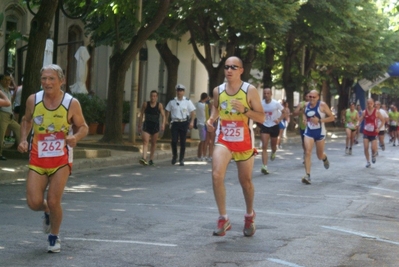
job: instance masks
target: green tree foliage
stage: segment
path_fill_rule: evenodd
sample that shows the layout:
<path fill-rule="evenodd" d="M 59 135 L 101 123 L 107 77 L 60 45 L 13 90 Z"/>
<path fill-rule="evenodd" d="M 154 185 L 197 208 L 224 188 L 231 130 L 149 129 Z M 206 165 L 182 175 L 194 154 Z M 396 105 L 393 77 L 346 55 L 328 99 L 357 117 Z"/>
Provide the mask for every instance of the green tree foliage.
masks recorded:
<path fill-rule="evenodd" d="M 110 70 L 108 86 L 107 108 L 105 133 L 101 141 L 111 143 L 123 143 L 122 129 L 123 109 L 123 96 L 126 73 L 133 60 L 151 34 L 158 28 L 167 14 L 170 2 L 169 0 L 161 0 L 157 1 L 147 0 L 142 0 L 142 17 L 141 15 L 138 3 L 130 0 L 98 0 L 93 3 L 91 11 L 85 20 L 87 27 L 87 31 L 96 45 L 107 45 L 112 46 L 113 52 L 109 60 L 109 66 Z"/>
<path fill-rule="evenodd" d="M 346 94 L 346 97 L 340 97 L 340 101 L 347 98 L 348 90 L 353 84 L 355 80 L 365 77 L 375 77 L 381 74 L 393 61 L 393 53 L 392 41 L 397 39 L 392 31 L 388 30 L 387 18 L 376 7 L 374 1 L 340 0 L 310 0 L 302 3 L 293 22 L 283 38 L 276 38 L 274 42 L 268 42 L 265 46 L 273 49 L 273 54 L 272 69 L 274 76 L 270 75 L 273 79 L 275 85 L 283 87 L 287 93 L 287 101 L 292 105 L 294 91 L 298 91 L 302 88 L 311 89 L 315 86 L 318 89 L 322 88 L 324 98 L 328 103 L 330 92 L 329 88 L 333 87 L 341 95 Z M 278 40 L 285 40 L 279 44 Z"/>
<path fill-rule="evenodd" d="M 167 16 L 163 22 L 157 30 L 151 35 L 150 39 L 156 41 L 156 47 L 162 59 L 165 63 L 167 70 L 167 85 L 166 102 L 176 96 L 175 86 L 178 82 L 178 70 L 180 61 L 176 55 L 174 55 L 168 44 L 168 40 L 180 40 L 181 36 L 187 32 L 187 28 L 185 26 L 183 18 L 185 9 L 189 8 L 185 0 L 178 0 L 173 2 L 170 8 Z M 167 136 L 168 132 L 167 134 L 163 136 Z"/>
<path fill-rule="evenodd" d="M 265 0 L 261 1 L 250 0 L 214 1 L 192 1 L 191 7 L 186 13 L 186 21 L 191 37 L 191 43 L 198 59 L 204 64 L 209 76 L 209 88 L 212 89 L 223 81 L 223 66 L 227 57 L 235 55 L 241 57 L 244 62 L 244 68 L 249 71 L 256 56 L 255 49 L 263 40 L 270 36 L 284 32 L 289 28 L 290 20 L 294 17 L 298 2 L 292 1 Z M 220 61 L 215 61 L 212 54 L 211 44 L 222 45 L 224 48 L 224 52 L 221 56 Z M 204 50 L 204 55 L 200 51 L 200 45 Z"/>

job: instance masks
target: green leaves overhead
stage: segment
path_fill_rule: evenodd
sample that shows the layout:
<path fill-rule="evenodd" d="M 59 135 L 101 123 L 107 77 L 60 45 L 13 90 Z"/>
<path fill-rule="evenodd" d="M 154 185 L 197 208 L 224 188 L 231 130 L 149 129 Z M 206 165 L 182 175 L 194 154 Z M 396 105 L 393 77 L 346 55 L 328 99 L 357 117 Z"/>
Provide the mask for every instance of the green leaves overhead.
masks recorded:
<path fill-rule="evenodd" d="M 92 2 L 92 5 L 90 9 L 90 13 L 85 18 L 87 34 L 91 34 L 92 40 L 98 45 L 108 45 L 112 46 L 118 43 L 129 42 L 135 34 L 135 30 L 143 24 L 138 21 L 137 13 L 139 8 L 135 3 L 138 1 L 122 0 L 115 0 L 111 1 L 107 0 L 97 0 Z M 158 1 L 153 1 L 154 5 Z M 142 2 L 148 2 L 147 0 Z"/>

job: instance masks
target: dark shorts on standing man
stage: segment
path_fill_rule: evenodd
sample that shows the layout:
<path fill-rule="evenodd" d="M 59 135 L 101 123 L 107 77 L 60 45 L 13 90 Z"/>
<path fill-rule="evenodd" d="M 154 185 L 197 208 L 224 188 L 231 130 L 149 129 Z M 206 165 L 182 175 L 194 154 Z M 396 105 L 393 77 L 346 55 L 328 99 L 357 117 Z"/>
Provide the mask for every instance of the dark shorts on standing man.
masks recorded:
<path fill-rule="evenodd" d="M 278 137 L 279 133 L 279 125 L 276 125 L 271 127 L 267 127 L 262 124 L 258 124 L 258 125 L 260 128 L 260 133 L 263 134 L 268 134 L 273 138 Z"/>

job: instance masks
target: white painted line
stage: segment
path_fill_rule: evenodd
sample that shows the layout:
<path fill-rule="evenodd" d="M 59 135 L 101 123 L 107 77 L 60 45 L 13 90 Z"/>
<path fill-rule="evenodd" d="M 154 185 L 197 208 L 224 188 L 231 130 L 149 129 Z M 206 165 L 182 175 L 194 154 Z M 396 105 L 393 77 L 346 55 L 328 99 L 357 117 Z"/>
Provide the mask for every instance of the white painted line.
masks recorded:
<path fill-rule="evenodd" d="M 292 263 L 278 259 L 272 258 L 267 258 L 267 260 L 272 262 L 287 266 L 292 267 L 304 267 L 293 263 Z"/>
<path fill-rule="evenodd" d="M 399 245 L 399 242 L 389 240 L 385 239 L 375 236 L 370 235 L 365 233 L 349 230 L 338 227 L 322 226 L 320 227 L 327 229 L 341 232 L 345 233 L 359 236 L 365 238 L 373 239 L 377 241 L 388 243 L 396 245 Z"/>
<path fill-rule="evenodd" d="M 91 242 L 95 242 L 114 243 L 121 243 L 136 244 L 149 245 L 158 246 L 175 247 L 178 245 L 174 244 L 159 243 L 147 242 L 136 241 L 122 240 L 112 240 L 94 239 L 78 238 L 74 238 L 66 237 L 65 240 L 85 241 Z"/>
<path fill-rule="evenodd" d="M 364 186 L 364 187 L 372 189 L 380 190 L 385 191 L 397 193 L 399 193 L 399 191 L 397 190 L 386 189 L 384 188 L 378 187 L 368 186 Z"/>

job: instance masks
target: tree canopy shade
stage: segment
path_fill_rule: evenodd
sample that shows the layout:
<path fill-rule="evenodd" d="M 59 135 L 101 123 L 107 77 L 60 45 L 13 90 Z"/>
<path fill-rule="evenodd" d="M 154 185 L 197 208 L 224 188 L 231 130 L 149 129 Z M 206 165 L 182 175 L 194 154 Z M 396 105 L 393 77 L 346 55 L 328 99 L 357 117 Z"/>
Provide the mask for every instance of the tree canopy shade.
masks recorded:
<path fill-rule="evenodd" d="M 396 34 L 389 30 L 386 16 L 378 11 L 374 1 L 350 0 L 310 0 L 301 1 L 301 5 L 287 31 L 282 35 L 275 34 L 265 39 L 262 49 L 257 51 L 265 54 L 256 65 L 264 66 L 264 82 L 286 89 L 288 104 L 293 105 L 293 92 L 305 88 L 318 89 L 322 88 L 324 100 L 329 104 L 329 87 L 334 88 L 339 94 L 344 93 L 348 94 L 348 90 L 356 79 L 360 79 L 364 77 L 375 77 L 387 70 L 388 66 L 393 62 L 394 54 L 393 40 L 397 40 Z M 340 101 L 344 101 L 345 97 L 340 97 Z"/>
<path fill-rule="evenodd" d="M 87 24 L 87 29 L 96 45 L 110 45 L 114 49 L 109 61 L 110 74 L 108 85 L 107 110 L 104 135 L 101 141 L 111 143 L 123 143 L 122 128 L 122 120 L 123 96 L 126 73 L 133 60 L 151 34 L 158 28 L 167 14 L 170 3 L 170 0 L 161 0 L 157 1 L 147 0 L 142 1 L 142 21 L 137 14 L 141 7 L 137 2 L 125 0 L 98 0 L 93 6 L 90 13 L 85 20 Z"/>
<path fill-rule="evenodd" d="M 255 49 L 264 39 L 271 35 L 286 31 L 289 28 L 290 20 L 295 17 L 295 11 L 299 6 L 297 1 L 286 1 L 270 0 L 258 1 L 250 0 L 215 1 L 192 1 L 191 7 L 186 13 L 185 20 L 191 36 L 190 41 L 197 57 L 203 64 L 208 72 L 209 80 L 209 92 L 224 80 L 223 66 L 227 57 L 235 55 L 243 59 L 245 72 L 243 79 L 248 79 L 253 60 L 256 58 Z M 212 51 L 211 46 L 215 44 L 224 50 L 220 55 L 220 59 L 216 58 Z M 199 46 L 203 46 L 204 54 L 200 52 Z"/>

